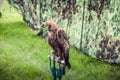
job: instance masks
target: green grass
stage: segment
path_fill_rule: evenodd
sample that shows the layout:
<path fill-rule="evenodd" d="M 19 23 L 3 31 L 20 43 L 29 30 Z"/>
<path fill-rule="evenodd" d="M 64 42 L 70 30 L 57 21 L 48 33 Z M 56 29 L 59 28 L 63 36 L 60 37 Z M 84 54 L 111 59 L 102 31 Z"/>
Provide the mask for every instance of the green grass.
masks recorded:
<path fill-rule="evenodd" d="M 0 17 L 0 80 L 52 80 L 52 78 L 49 66 L 49 60 L 47 57 L 50 53 L 51 49 L 46 40 L 37 36 L 23 21 L 21 16 L 12 8 L 12 12 L 10 12 L 10 9 L 8 4 L 5 0 L 4 2 L 3 11 L 3 15 L 1 19 Z M 91 58 L 85 55 L 72 47 L 70 49 L 70 60 L 72 67 L 70 70 L 66 69 L 66 74 L 67 75 L 63 76 L 63 80 L 119 80 L 120 78 L 120 67 L 107 64 L 107 63 Z"/>

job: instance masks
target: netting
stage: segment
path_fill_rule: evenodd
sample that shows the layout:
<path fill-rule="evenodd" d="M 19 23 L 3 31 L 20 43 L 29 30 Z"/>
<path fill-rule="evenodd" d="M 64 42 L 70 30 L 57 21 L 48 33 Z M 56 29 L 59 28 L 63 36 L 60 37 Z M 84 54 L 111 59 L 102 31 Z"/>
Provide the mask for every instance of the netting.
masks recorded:
<path fill-rule="evenodd" d="M 49 18 L 53 18 L 58 24 L 62 29 L 64 29 L 69 37 L 70 44 L 75 47 L 81 50 L 86 54 L 92 56 L 92 57 L 101 59 L 111 63 L 120 63 L 120 8 L 120 0 L 8 0 L 10 4 L 17 8 L 22 14 L 24 20 L 29 26 L 31 28 L 34 30 L 39 29 L 43 32 L 43 36 L 46 36 L 46 28 L 44 28 L 43 22 Z"/>
<path fill-rule="evenodd" d="M 39 5 L 38 0 L 8 0 L 8 1 L 12 6 L 16 8 L 23 17 L 23 19 L 29 26 L 32 30 L 38 30 L 40 28 L 39 25 Z"/>

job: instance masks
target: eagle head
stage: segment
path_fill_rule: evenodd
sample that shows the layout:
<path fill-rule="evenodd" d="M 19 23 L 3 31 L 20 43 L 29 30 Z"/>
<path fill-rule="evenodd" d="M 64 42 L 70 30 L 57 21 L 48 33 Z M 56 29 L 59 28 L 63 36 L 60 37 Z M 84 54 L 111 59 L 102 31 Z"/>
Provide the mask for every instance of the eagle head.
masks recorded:
<path fill-rule="evenodd" d="M 58 25 L 56 23 L 53 19 L 51 19 L 44 22 L 44 23 L 47 27 L 48 25 L 48 30 L 54 30 L 58 29 Z"/>

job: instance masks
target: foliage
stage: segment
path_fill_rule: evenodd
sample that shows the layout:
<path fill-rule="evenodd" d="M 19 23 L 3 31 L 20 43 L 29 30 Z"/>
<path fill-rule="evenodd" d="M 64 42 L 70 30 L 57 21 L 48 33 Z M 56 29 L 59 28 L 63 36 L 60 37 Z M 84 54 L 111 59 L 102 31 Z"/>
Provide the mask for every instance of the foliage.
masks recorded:
<path fill-rule="evenodd" d="M 55 4 L 56 2 L 56 4 L 54 8 L 53 8 L 58 14 L 59 15 L 63 16 L 62 17 L 62 19 L 68 19 L 68 24 L 70 25 L 71 22 L 72 24 L 72 17 L 74 13 L 75 15 L 77 11 L 78 13 L 78 5 L 76 5 L 76 0 L 69 0 L 65 1 L 61 0 L 56 0 Z"/>
<path fill-rule="evenodd" d="M 75 0 L 43 0 L 45 1 L 42 0 L 38 1 L 39 0 L 34 0 L 35 2 L 37 1 L 38 2 L 37 4 L 35 3 L 33 3 L 33 5 L 31 0 L 9 0 L 13 6 L 17 6 L 23 14 L 24 16 L 23 17 L 28 19 L 32 21 L 26 23 L 33 25 L 37 23 L 38 24 L 39 23 L 40 25 L 40 34 L 43 34 L 43 36 L 46 36 L 47 32 L 47 28 L 44 28 L 43 22 L 47 19 L 52 18 L 57 22 L 60 27 L 64 29 L 70 38 L 69 37 L 70 44 L 76 47 L 81 50 L 88 55 L 93 56 L 91 57 L 102 59 L 111 63 L 120 63 L 120 53 L 119 49 L 120 47 L 119 45 L 113 46 L 111 45 L 114 43 L 120 42 L 120 36 L 119 38 L 120 32 L 120 11 L 119 9 L 120 5 L 120 1 L 118 0 Z M 35 18 L 33 15 L 29 16 L 30 14 L 27 15 L 24 14 L 29 13 L 32 11 L 34 11 L 32 13 L 40 13 L 37 15 L 35 15 Z M 105 40 L 106 43 L 107 41 L 106 37 L 109 35 L 111 38 L 108 42 L 107 44 L 103 42 Z M 30 19 L 33 17 L 38 20 L 40 21 L 38 22 L 36 22 L 33 20 Z M 100 44 L 105 45 L 105 49 L 104 51 L 103 47 L 99 46 Z M 109 55 L 109 58 L 103 58 L 107 56 L 105 55 Z M 27 8 L 25 7 L 21 7 L 21 5 L 26 6 L 28 6 Z M 113 55 L 117 56 L 114 59 L 113 57 L 112 59 Z M 111 49 L 115 52 L 108 51 Z M 34 7 L 34 5 L 38 6 L 39 7 Z M 27 5 L 31 4 L 31 6 L 29 6 Z M 104 55 L 104 57 L 100 57 L 103 55 Z M 84 1 L 85 1 L 85 5 L 84 5 Z M 104 34 L 104 38 L 103 36 L 102 34 Z M 113 47 L 115 48 L 113 49 L 112 49 Z M 20 3 L 22 2 L 23 4 Z M 31 11 L 26 11 L 29 10 Z"/>

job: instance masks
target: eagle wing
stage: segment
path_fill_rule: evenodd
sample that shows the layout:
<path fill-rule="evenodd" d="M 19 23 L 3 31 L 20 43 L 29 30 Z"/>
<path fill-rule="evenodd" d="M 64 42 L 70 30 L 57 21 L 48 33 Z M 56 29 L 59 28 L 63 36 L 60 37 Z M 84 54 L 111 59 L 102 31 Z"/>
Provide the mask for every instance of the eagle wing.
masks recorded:
<path fill-rule="evenodd" d="M 58 28 L 57 35 L 57 40 L 59 44 L 62 49 L 63 53 L 61 54 L 63 54 L 66 61 L 70 60 L 69 59 L 69 41 L 67 36 L 65 32 L 63 31 L 65 30 L 59 29 Z"/>
<path fill-rule="evenodd" d="M 60 44 L 60 45 L 64 45 L 65 43 L 68 44 L 67 46 L 69 46 L 69 44 L 68 38 L 65 32 L 63 31 L 65 30 L 59 29 L 58 28 L 57 35 L 57 39 Z"/>
<path fill-rule="evenodd" d="M 63 53 L 62 53 L 64 56 L 65 62 L 69 69 L 70 69 L 71 65 L 69 61 L 69 41 L 67 36 L 65 32 L 63 31 L 65 30 L 59 29 L 58 28 L 57 35 L 57 40 L 59 44 L 62 49 Z"/>

